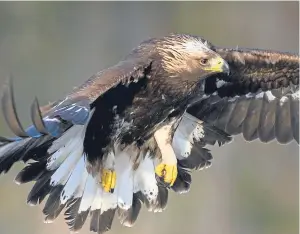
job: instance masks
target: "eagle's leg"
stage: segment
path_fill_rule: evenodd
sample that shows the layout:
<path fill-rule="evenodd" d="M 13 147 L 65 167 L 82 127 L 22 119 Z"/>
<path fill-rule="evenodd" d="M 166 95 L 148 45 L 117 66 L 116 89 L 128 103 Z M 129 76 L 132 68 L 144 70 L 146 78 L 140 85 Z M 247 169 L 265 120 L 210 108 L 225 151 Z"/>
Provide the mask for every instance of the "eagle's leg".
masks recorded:
<path fill-rule="evenodd" d="M 156 141 L 157 145 L 160 150 L 161 154 L 161 159 L 160 163 L 156 166 L 155 171 L 158 177 L 159 177 L 167 184 L 171 186 L 173 185 L 177 177 L 178 172 L 177 169 L 177 159 L 175 153 L 171 144 L 171 141 L 172 123 L 161 128 L 154 133 L 154 137 Z"/>
<path fill-rule="evenodd" d="M 115 156 L 113 152 L 109 152 L 103 164 L 103 167 L 101 171 L 101 183 L 104 191 L 113 193 L 116 183 L 116 173 L 114 169 L 114 164 Z"/>

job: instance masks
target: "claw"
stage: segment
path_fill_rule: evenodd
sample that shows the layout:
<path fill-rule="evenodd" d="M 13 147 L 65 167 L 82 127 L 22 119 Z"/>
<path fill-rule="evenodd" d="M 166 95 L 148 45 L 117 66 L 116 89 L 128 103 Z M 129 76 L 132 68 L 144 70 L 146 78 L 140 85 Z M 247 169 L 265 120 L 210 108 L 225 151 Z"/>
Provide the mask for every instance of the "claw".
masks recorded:
<path fill-rule="evenodd" d="M 107 169 L 103 169 L 101 177 L 101 183 L 103 188 L 105 192 L 109 192 L 113 193 L 116 183 L 116 172 L 112 170 Z"/>
<path fill-rule="evenodd" d="M 172 187 L 177 177 L 178 172 L 177 169 L 177 165 L 172 165 L 166 164 L 160 163 L 162 164 L 157 165 L 155 169 L 155 172 L 159 178 L 161 178 L 164 182 Z"/>
<path fill-rule="evenodd" d="M 10 76 L 7 82 L 4 87 L 2 99 L 2 106 L 4 117 L 8 125 L 14 134 L 18 136 L 23 138 L 27 138 L 29 136 L 28 135 L 25 131 L 20 122 L 16 112 L 14 96 L 13 91 L 12 79 Z"/>
<path fill-rule="evenodd" d="M 37 98 L 35 98 L 35 99 L 31 106 L 31 115 L 32 121 L 34 125 L 37 130 L 38 131 L 43 134 L 49 134 L 48 130 L 47 129 L 45 126 L 41 113 L 39 104 Z"/>

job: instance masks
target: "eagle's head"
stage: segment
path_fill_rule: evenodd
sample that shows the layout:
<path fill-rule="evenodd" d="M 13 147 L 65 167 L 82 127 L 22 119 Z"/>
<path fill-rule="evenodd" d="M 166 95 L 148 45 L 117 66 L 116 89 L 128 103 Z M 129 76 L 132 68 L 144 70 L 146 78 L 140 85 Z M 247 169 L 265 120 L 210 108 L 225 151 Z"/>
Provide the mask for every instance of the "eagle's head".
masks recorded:
<path fill-rule="evenodd" d="M 213 51 L 213 46 L 209 42 L 198 36 L 187 35 L 177 34 L 171 34 L 171 35 L 164 37 L 158 45 L 157 48 L 158 52 L 161 56 L 162 67 L 169 75 L 169 77 L 179 77 L 182 79 L 190 81 L 197 81 L 202 78 L 205 78 L 210 75 L 217 73 L 229 73 L 229 67 L 227 63 L 220 55 Z"/>
<path fill-rule="evenodd" d="M 167 78 L 179 80 L 183 82 L 195 83 L 200 80 L 217 73 L 229 73 L 229 66 L 225 60 L 220 55 L 215 52 L 211 43 L 198 36 L 183 34 L 170 34 L 160 38 L 153 38 L 144 42 L 140 45 L 138 50 L 145 55 L 145 51 L 150 52 L 155 57 L 155 61 L 159 62 L 159 66 Z"/>

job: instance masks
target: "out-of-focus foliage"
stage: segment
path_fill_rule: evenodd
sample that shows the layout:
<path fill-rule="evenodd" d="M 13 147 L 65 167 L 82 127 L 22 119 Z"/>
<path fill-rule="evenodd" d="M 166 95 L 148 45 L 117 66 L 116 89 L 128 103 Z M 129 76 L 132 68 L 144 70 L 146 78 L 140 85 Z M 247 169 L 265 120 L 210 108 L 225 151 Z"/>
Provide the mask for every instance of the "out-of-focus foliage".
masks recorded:
<path fill-rule="evenodd" d="M 94 73 L 117 62 L 142 40 L 172 32 L 190 33 L 200 35 L 217 45 L 231 47 L 252 47 L 294 52 L 299 52 L 299 2 L 151 2 L 0 2 L 0 86 L 9 73 L 13 73 L 18 109 L 25 125 L 29 123 L 29 107 L 35 95 L 39 98 L 41 105 L 61 97 Z M 177 234 L 183 233 L 228 234 L 251 234 L 255 233 L 266 234 L 291 234 L 298 233 L 298 146 L 294 144 L 283 146 L 276 143 L 264 145 L 257 142 L 245 143 L 242 138 L 236 138 L 234 142 L 221 148 L 212 146 L 214 160 L 211 169 L 193 173 L 193 183 L 191 191 L 187 194 L 181 195 L 170 194 L 168 209 L 162 213 L 149 213 L 144 209 L 135 227 L 130 229 L 121 227 L 115 219 L 112 233 Z M 27 194 L 32 184 L 20 186 L 15 185 L 12 180 L 22 165 L 19 163 L 6 175 L 0 177 L 0 234 L 14 233 L 33 234 L 69 233 L 62 217 L 53 224 L 43 224 L 42 206 L 32 208 L 25 204 Z M 1 134 L 10 134 L 1 115 L 0 124 Z M 80 233 L 88 233 L 88 223 Z"/>

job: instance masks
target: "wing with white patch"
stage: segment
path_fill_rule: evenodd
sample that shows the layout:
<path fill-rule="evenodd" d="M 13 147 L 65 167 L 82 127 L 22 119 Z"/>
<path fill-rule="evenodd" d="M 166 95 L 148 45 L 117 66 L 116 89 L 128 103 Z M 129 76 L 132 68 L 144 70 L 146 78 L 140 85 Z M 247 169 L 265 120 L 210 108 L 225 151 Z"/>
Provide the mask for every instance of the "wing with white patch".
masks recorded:
<path fill-rule="evenodd" d="M 293 54 L 257 50 L 229 49 L 213 48 L 229 63 L 231 74 L 220 74 L 209 77 L 200 84 L 199 96 L 195 98 L 195 102 L 187 109 L 175 131 L 172 144 L 178 160 L 178 176 L 173 188 L 176 192 L 185 192 L 189 190 L 191 181 L 190 170 L 207 168 L 211 165 L 212 155 L 205 145 L 223 144 L 231 140 L 230 135 L 243 134 L 244 138 L 249 141 L 259 139 L 263 142 L 269 142 L 275 139 L 281 143 L 287 143 L 295 139 L 299 144 L 299 57 Z"/>
<path fill-rule="evenodd" d="M 45 216 L 45 222 L 52 222 L 64 211 L 65 218 L 70 230 L 75 231 L 81 229 L 87 218 L 88 214 L 92 215 L 90 230 L 102 233 L 110 229 L 116 210 L 123 225 L 130 226 L 134 224 L 144 201 L 149 207 L 160 209 L 166 205 L 165 189 L 160 189 L 156 182 L 153 164 L 153 157 L 146 161 L 146 166 L 141 162 L 142 171 L 137 169 L 140 178 L 133 180 L 138 177 L 134 172 L 130 154 L 123 152 L 113 152 L 117 158 L 113 162 L 118 175 L 114 191 L 110 193 L 104 191 L 101 185 L 101 174 L 99 164 L 95 165 L 90 163 L 87 153 L 101 150 L 107 145 L 100 145 L 101 139 L 96 139 L 98 133 L 106 139 L 110 140 L 111 135 L 104 130 L 110 130 L 111 126 L 105 121 L 112 121 L 107 114 L 114 106 L 107 105 L 116 94 L 123 95 L 118 91 L 126 89 L 130 93 L 134 84 L 139 85 L 139 79 L 147 80 L 151 67 L 151 61 L 146 61 L 142 58 L 136 58 L 134 52 L 128 59 L 111 68 L 97 74 L 62 100 L 40 107 L 36 99 L 33 103 L 31 108 L 32 126 L 24 130 L 16 111 L 11 80 L 4 87 L 2 101 L 3 113 L 7 123 L 17 137 L 11 138 L 0 137 L 0 172 L 6 173 L 16 161 L 29 162 L 26 166 L 17 176 L 15 180 L 18 184 L 34 181 L 35 183 L 28 195 L 27 203 L 31 205 L 39 204 L 48 197 L 43 210 Z M 102 162 L 102 154 L 94 154 Z M 106 126 L 103 131 L 100 125 Z"/>
<path fill-rule="evenodd" d="M 210 150 L 205 147 L 208 145 L 213 145 L 217 143 L 221 145 L 230 141 L 231 141 L 231 137 L 225 132 L 213 126 L 208 123 L 197 118 L 186 112 L 185 112 L 182 117 L 174 133 L 172 142 L 172 146 L 176 155 L 177 159 L 178 175 L 176 180 L 172 188 L 176 192 L 180 193 L 184 193 L 189 191 L 192 180 L 190 173 L 191 170 L 201 170 L 210 167 L 211 165 L 212 156 Z"/>
<path fill-rule="evenodd" d="M 152 194 L 149 190 L 147 183 L 150 177 L 146 172 L 140 171 L 139 186 L 134 180 L 135 176 L 130 160 L 131 155 L 120 152 L 112 157 L 119 157 L 112 161 L 118 174 L 115 190 L 111 194 L 103 191 L 102 186 L 101 167 L 108 163 L 102 149 L 111 146 L 114 116 L 113 109 L 120 104 L 126 103 L 146 83 L 153 69 L 153 46 L 140 46 L 133 50 L 124 60 L 109 68 L 95 74 L 83 84 L 75 89 L 64 98 L 45 106 L 40 107 L 36 99 L 33 103 L 31 109 L 32 126 L 24 129 L 18 117 L 15 105 L 11 80 L 4 86 L 2 101 L 3 114 L 8 125 L 17 137 L 11 138 L 0 137 L 0 173 L 6 173 L 16 161 L 30 162 L 17 176 L 15 180 L 20 184 L 34 181 L 35 183 L 27 198 L 27 202 L 32 205 L 40 204 L 49 195 L 43 211 L 46 216 L 45 221 L 52 222 L 64 210 L 66 221 L 72 231 L 80 230 L 90 212 L 92 216 L 90 230 L 102 233 L 110 229 L 117 210 L 122 224 L 128 226 L 133 225 L 137 218 L 142 202 L 159 207 L 162 207 L 166 199 L 157 203 L 160 191 L 155 181 L 155 173 L 153 168 L 147 164 L 146 169 L 152 168 L 151 177 L 155 182 L 150 184 L 150 189 L 157 189 L 156 193 Z M 142 191 L 141 188 L 147 189 Z"/>

